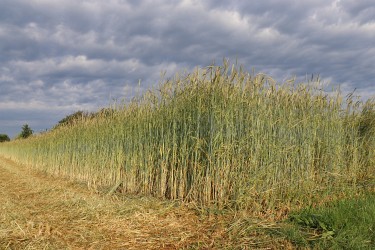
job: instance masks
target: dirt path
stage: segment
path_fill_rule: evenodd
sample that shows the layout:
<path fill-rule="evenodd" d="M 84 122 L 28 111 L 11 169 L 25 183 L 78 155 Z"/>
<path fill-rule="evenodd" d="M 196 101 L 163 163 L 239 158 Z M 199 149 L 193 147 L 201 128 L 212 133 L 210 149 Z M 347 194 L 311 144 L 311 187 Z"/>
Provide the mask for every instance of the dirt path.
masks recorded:
<path fill-rule="evenodd" d="M 85 187 L 68 181 L 50 177 L 27 169 L 9 160 L 0 157 L 0 249 L 177 249 L 187 247 L 208 248 L 215 238 L 220 237 L 218 229 L 210 233 L 210 228 L 197 217 L 192 211 L 169 202 L 165 202 L 153 199 L 139 198 L 116 199 L 92 192 Z"/>

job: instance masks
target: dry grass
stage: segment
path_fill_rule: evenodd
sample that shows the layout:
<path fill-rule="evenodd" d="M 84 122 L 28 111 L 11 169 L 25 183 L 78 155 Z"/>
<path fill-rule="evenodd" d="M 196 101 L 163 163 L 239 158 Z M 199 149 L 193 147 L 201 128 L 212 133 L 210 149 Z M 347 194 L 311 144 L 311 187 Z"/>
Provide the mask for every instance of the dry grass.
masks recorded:
<path fill-rule="evenodd" d="M 33 171 L 0 157 L 0 206 L 1 210 L 0 225 L 0 249 L 185 249 L 252 249 L 256 248 L 269 249 L 275 249 L 289 245 L 280 239 L 273 239 L 266 235 L 259 232 L 258 228 L 274 226 L 272 221 L 250 219 L 243 215 L 205 215 L 175 202 L 163 201 L 154 198 L 114 196 L 108 196 L 89 189 L 85 186 L 66 180 L 56 179 L 39 172 Z"/>

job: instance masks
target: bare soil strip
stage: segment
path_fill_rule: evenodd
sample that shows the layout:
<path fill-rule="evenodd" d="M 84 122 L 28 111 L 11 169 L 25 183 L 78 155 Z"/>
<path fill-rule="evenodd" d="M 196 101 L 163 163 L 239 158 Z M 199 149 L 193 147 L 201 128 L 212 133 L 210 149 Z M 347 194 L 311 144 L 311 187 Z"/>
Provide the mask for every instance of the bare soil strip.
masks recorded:
<path fill-rule="evenodd" d="M 0 249 L 183 249 L 220 249 L 228 244 L 225 248 L 230 247 L 231 241 L 226 233 L 224 221 L 208 216 L 200 216 L 192 210 L 172 202 L 148 198 L 134 197 L 120 198 L 116 196 L 109 197 L 88 189 L 85 185 L 80 185 L 71 181 L 54 178 L 27 168 L 4 158 L 0 157 Z M 252 239 L 248 239 L 247 244 L 241 245 L 245 248 L 251 248 Z M 273 246 L 272 242 L 268 242 L 267 246 Z"/>

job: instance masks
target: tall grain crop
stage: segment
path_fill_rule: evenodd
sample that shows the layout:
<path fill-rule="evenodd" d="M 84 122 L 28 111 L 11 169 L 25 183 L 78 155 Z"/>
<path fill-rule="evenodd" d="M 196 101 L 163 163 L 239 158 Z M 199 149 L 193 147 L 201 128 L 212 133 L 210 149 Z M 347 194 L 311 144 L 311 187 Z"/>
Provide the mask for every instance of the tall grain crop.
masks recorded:
<path fill-rule="evenodd" d="M 360 186 L 374 181 L 375 160 L 374 123 L 374 105 L 371 101 L 362 106 L 349 99 L 345 104 L 340 93 L 329 95 L 311 83 L 297 83 L 293 81 L 278 83 L 264 74 L 249 74 L 240 67 L 224 62 L 224 66 L 210 66 L 182 76 L 178 75 L 161 83 L 157 90 L 151 90 L 127 103 L 98 112 L 95 117 L 85 118 L 29 139 L 0 144 L 0 154 L 55 175 L 71 177 L 98 186 L 112 186 L 119 182 L 123 192 L 150 195 L 193 202 L 202 206 L 210 206 L 255 209 L 274 208 L 284 203 L 308 202 L 310 198 L 324 193 L 339 194 L 348 188 L 355 190 Z"/>

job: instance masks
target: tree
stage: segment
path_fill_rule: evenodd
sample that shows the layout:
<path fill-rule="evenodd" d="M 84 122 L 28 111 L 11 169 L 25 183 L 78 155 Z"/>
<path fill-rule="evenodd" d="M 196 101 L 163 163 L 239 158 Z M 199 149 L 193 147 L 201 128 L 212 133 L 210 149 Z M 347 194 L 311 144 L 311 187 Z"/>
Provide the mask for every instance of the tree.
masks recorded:
<path fill-rule="evenodd" d="M 83 111 L 78 111 L 74 113 L 67 116 L 58 122 L 58 124 L 54 127 L 55 129 L 59 127 L 68 125 L 72 125 L 77 122 L 83 119 L 84 119 L 89 116 L 89 114 Z"/>
<path fill-rule="evenodd" d="M 85 121 L 99 117 L 104 117 L 108 118 L 112 117 L 115 113 L 115 109 L 111 108 L 102 108 L 102 109 L 96 112 L 77 111 L 69 115 L 68 115 L 57 123 L 52 129 L 56 129 L 63 126 L 69 126 Z"/>
<path fill-rule="evenodd" d="M 4 134 L 0 134 L 0 142 L 10 141 L 10 139 L 8 135 Z"/>
<path fill-rule="evenodd" d="M 27 138 L 33 134 L 33 130 L 30 128 L 28 124 L 24 124 L 26 125 L 23 125 L 22 130 L 18 137 L 21 138 L 25 139 L 26 138 Z"/>

